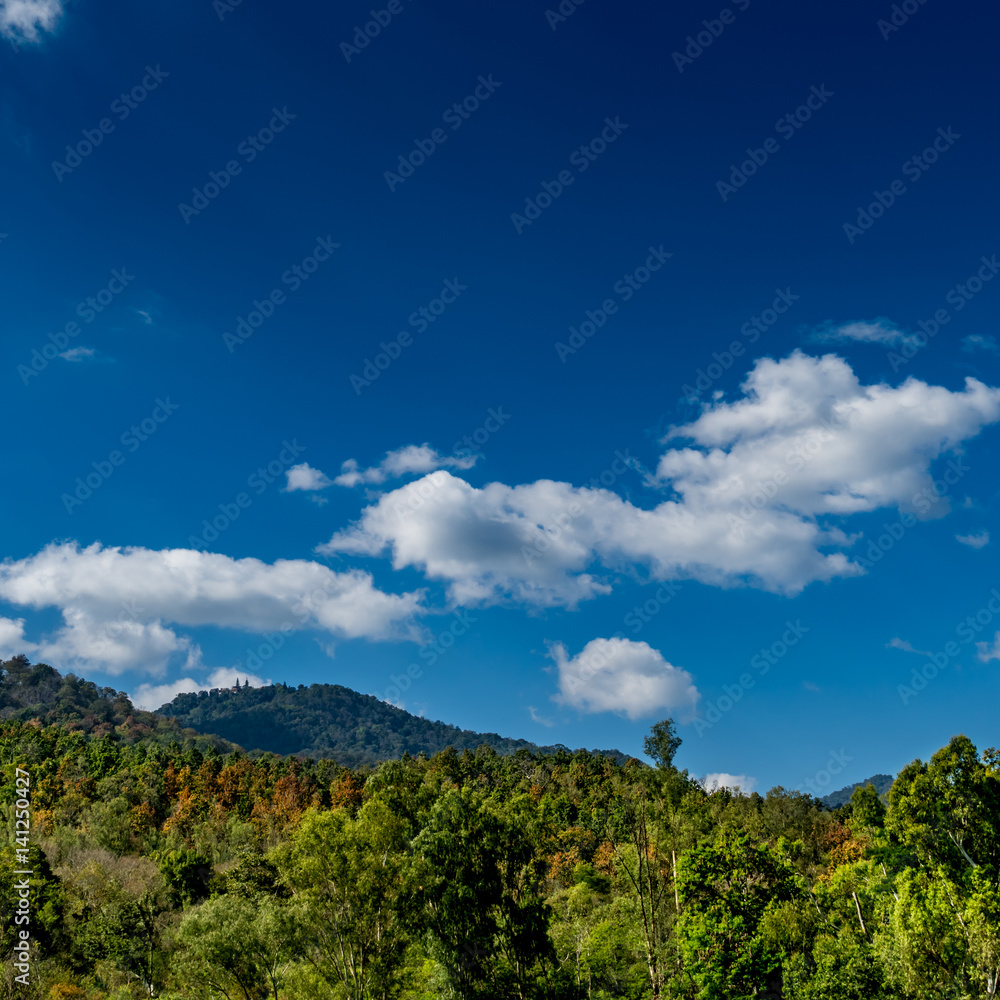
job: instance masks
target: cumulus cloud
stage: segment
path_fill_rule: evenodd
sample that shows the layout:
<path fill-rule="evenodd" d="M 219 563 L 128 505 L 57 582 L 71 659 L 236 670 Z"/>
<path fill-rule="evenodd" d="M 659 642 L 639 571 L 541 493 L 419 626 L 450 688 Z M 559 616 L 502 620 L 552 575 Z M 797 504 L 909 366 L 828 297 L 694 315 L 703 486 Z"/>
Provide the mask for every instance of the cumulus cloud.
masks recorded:
<path fill-rule="evenodd" d="M 333 481 L 328 478 L 324 473 L 317 469 L 312 468 L 308 463 L 301 463 L 288 469 L 286 473 L 287 481 L 284 492 L 299 491 L 319 491 L 333 485 Z"/>
<path fill-rule="evenodd" d="M 916 335 L 905 333 L 889 320 L 882 316 L 872 321 L 854 321 L 841 324 L 827 323 L 813 331 L 811 339 L 815 342 L 841 343 L 850 341 L 880 344 L 887 346 L 896 346 L 909 343 L 919 345 L 920 341 Z"/>
<path fill-rule="evenodd" d="M 551 646 L 550 655 L 557 666 L 559 692 L 553 697 L 557 703 L 589 713 L 614 712 L 632 719 L 648 716 L 665 709 L 691 714 L 700 696 L 689 673 L 667 662 L 661 653 L 646 643 L 622 638 L 599 638 L 590 641 L 578 655 L 570 657 L 564 645 L 557 643 Z"/>
<path fill-rule="evenodd" d="M 980 549 L 988 544 L 990 540 L 990 536 L 989 531 L 984 529 L 978 532 L 965 535 L 956 534 L 956 540 L 962 544 L 976 549 Z"/>
<path fill-rule="evenodd" d="M 0 34 L 17 43 L 38 43 L 41 39 L 40 32 L 53 32 L 63 13 L 62 3 L 58 0 L 0 0 Z"/>
<path fill-rule="evenodd" d="M 35 644 L 26 639 L 24 633 L 25 624 L 24 619 L 12 619 L 0 616 L 0 658 L 8 659 L 22 653 L 27 654 L 33 652 L 36 648 Z"/>
<path fill-rule="evenodd" d="M 995 354 L 1000 354 L 1000 346 L 994 336 L 990 335 L 971 334 L 963 338 L 961 345 L 963 351 L 970 353 L 980 350 Z"/>
<path fill-rule="evenodd" d="M 180 694 L 190 693 L 217 688 L 232 688 L 238 680 L 242 687 L 249 683 L 251 687 L 261 687 L 269 685 L 271 681 L 235 668 L 228 667 L 215 669 L 208 677 L 206 683 L 199 683 L 191 677 L 182 678 L 172 683 L 160 685 L 141 684 L 130 698 L 136 707 L 149 711 L 153 711 L 167 704 Z"/>
<path fill-rule="evenodd" d="M 78 346 L 60 353 L 59 357 L 71 362 L 80 362 L 86 358 L 93 357 L 96 353 L 93 348 L 82 346 Z"/>
<path fill-rule="evenodd" d="M 379 485 L 389 480 L 413 474 L 424 474 L 443 468 L 469 469 L 476 463 L 477 456 L 471 454 L 446 457 L 441 456 L 426 443 L 418 446 L 410 445 L 388 452 L 379 465 L 362 470 L 356 460 L 350 459 L 343 463 L 341 473 L 334 481 L 338 486 L 352 487 L 361 484 Z"/>
<path fill-rule="evenodd" d="M 690 578 L 718 586 L 746 584 L 793 595 L 812 582 L 863 574 L 864 566 L 849 559 L 855 538 L 846 533 L 848 516 L 894 506 L 924 516 L 944 516 L 949 504 L 935 490 L 931 464 L 1000 419 L 1000 391 L 968 377 L 963 391 L 952 391 L 910 378 L 898 387 L 861 384 L 847 362 L 834 355 L 811 357 L 797 351 L 783 360 L 759 359 L 744 382 L 742 399 L 707 403 L 696 421 L 671 430 L 664 442 L 680 444 L 662 454 L 652 483 L 670 496 L 652 509 L 642 508 L 605 489 L 544 480 L 515 487 L 495 482 L 478 489 L 443 469 L 376 499 L 353 525 L 335 535 L 320 551 L 375 555 L 390 553 L 395 568 L 414 567 L 447 584 L 451 599 L 462 604 L 506 601 L 569 606 L 609 591 L 614 574 L 640 567 L 657 579 Z"/>
<path fill-rule="evenodd" d="M 756 785 L 756 779 L 745 775 L 735 775 L 723 772 L 707 774 L 700 779 L 702 785 L 709 794 L 721 788 L 726 788 L 736 792 L 751 793 Z"/>
<path fill-rule="evenodd" d="M 272 564 L 194 550 L 156 550 L 64 544 L 52 544 L 31 557 L 0 563 L 0 597 L 12 604 L 37 609 L 55 607 L 61 611 L 64 625 L 38 642 L 39 653 L 64 667 L 80 664 L 114 674 L 137 668 L 159 676 L 180 655 L 190 669 L 200 664 L 201 652 L 191 640 L 173 627 L 217 626 L 255 634 L 313 629 L 343 638 L 417 638 L 418 632 L 411 618 L 422 609 L 420 593 L 389 594 L 376 589 L 369 574 L 355 570 L 337 573 L 319 563 L 303 560 L 279 560 Z"/>

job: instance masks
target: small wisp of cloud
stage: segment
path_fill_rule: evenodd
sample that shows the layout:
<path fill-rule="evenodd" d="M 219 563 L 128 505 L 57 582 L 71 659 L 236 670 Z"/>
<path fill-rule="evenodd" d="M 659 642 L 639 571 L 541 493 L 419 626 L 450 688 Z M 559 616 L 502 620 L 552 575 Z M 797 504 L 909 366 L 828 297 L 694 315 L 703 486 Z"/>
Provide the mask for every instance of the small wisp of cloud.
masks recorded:
<path fill-rule="evenodd" d="M 885 346 L 896 346 L 909 343 L 916 343 L 915 335 L 906 333 L 890 320 L 884 317 L 878 317 L 871 321 L 860 320 L 837 324 L 830 321 L 814 329 L 808 338 L 815 343 L 839 343 L 852 342 L 877 344 Z"/>
<path fill-rule="evenodd" d="M 362 470 L 356 460 L 348 459 L 342 465 L 341 473 L 333 482 L 337 485 L 350 488 L 360 484 L 380 485 L 390 479 L 397 479 L 410 474 L 426 474 L 442 468 L 469 469 L 476 463 L 478 456 L 471 454 L 446 457 L 439 455 L 437 451 L 425 443 L 421 445 L 410 445 L 388 452 L 378 465 Z"/>
<path fill-rule="evenodd" d="M 989 544 L 990 538 L 989 531 L 984 529 L 978 532 L 972 533 L 965 535 L 956 534 L 955 537 L 957 541 L 963 545 L 976 549 L 980 549 Z"/>
<path fill-rule="evenodd" d="M 95 349 L 83 346 L 77 346 L 60 353 L 59 357 L 71 362 L 81 362 L 85 359 L 94 357 L 96 353 Z"/>
<path fill-rule="evenodd" d="M 964 337 L 961 343 L 962 350 L 967 353 L 971 353 L 980 350 L 995 354 L 1000 355 L 1000 346 L 994 336 L 988 335 L 973 334 Z"/>

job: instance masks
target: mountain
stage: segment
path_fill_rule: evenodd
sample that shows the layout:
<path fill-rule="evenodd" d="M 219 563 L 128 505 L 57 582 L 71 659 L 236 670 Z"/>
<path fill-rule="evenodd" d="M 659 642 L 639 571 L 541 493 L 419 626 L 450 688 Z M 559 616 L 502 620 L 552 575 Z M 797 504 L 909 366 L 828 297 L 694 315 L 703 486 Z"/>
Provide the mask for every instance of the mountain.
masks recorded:
<path fill-rule="evenodd" d="M 855 789 L 869 784 L 873 785 L 880 796 L 886 795 L 894 782 L 894 776 L 886 774 L 877 774 L 865 780 L 840 789 L 822 798 L 822 802 L 829 808 L 836 808 L 849 802 Z"/>
<path fill-rule="evenodd" d="M 0 662 L 0 721 L 36 722 L 46 725 L 58 725 L 96 737 L 114 733 L 125 742 L 132 743 L 145 740 L 157 743 L 177 743 L 203 751 L 211 747 L 223 754 L 237 748 L 227 741 L 182 727 L 177 721 L 135 708 L 126 693 L 107 686 L 102 688 L 71 673 L 64 675 L 46 663 L 32 664 L 25 655 Z"/>
<path fill-rule="evenodd" d="M 317 684 L 295 688 L 280 684 L 256 688 L 220 689 L 180 695 L 156 711 L 159 715 L 175 719 L 181 725 L 236 741 L 246 747 L 285 755 L 292 754 L 315 758 L 331 758 L 342 765 L 352 768 L 398 758 L 405 753 L 433 755 L 450 746 L 461 752 L 487 744 L 500 754 L 512 754 L 521 749 L 544 753 L 567 749 L 561 746 L 539 746 L 523 739 L 504 738 L 496 733 L 480 733 L 421 718 L 373 697 L 339 685 Z M 592 751 L 621 763 L 631 758 L 618 750 Z"/>

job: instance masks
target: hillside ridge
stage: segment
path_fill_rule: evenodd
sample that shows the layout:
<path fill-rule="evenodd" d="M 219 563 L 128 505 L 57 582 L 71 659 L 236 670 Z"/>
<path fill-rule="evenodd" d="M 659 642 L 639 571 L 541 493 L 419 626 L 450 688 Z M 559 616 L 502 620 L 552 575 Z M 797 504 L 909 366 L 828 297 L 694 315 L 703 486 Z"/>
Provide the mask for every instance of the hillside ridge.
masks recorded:
<path fill-rule="evenodd" d="M 563 745 L 542 746 L 524 739 L 466 730 L 444 722 L 425 719 L 374 697 L 337 684 L 288 685 L 283 683 L 259 687 L 226 688 L 183 694 L 157 709 L 157 714 L 175 719 L 183 726 L 238 741 L 249 748 L 312 758 L 329 757 L 350 768 L 401 758 L 403 754 L 432 756 L 450 746 L 458 750 L 474 750 L 485 743 L 500 754 L 512 754 L 522 749 L 535 753 L 549 753 L 567 750 Z M 614 748 L 587 752 L 610 757 L 620 764 L 631 757 Z"/>

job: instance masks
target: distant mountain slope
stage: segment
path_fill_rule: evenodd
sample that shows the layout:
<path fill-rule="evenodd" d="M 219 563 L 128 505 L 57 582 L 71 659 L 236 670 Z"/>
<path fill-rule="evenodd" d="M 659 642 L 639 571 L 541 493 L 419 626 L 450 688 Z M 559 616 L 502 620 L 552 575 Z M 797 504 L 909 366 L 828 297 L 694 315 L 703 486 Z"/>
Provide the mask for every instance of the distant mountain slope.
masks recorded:
<path fill-rule="evenodd" d="M 432 755 L 451 746 L 460 751 L 486 744 L 501 754 L 511 754 L 522 748 L 534 752 L 550 752 L 561 747 L 541 747 L 526 740 L 501 737 L 495 733 L 480 733 L 421 718 L 368 695 L 364 695 L 340 685 L 316 684 L 294 688 L 282 684 L 256 688 L 226 689 L 180 695 L 156 711 L 162 716 L 173 717 L 183 726 L 217 734 L 247 747 L 282 754 L 296 754 L 315 758 L 328 757 L 347 767 L 372 765 L 380 761 L 399 758 L 403 753 Z M 616 750 L 595 752 L 622 762 L 630 757 Z"/>
<path fill-rule="evenodd" d="M 204 750 L 211 746 L 223 754 L 236 748 L 227 741 L 183 728 L 176 721 L 135 708 L 126 693 L 107 687 L 102 688 L 71 673 L 64 675 L 44 662 L 33 665 L 26 656 L 20 655 L 0 663 L 0 721 L 28 722 L 34 720 L 46 725 L 59 725 L 97 737 L 114 733 L 128 743 L 147 740 L 158 743 L 174 742 Z"/>
<path fill-rule="evenodd" d="M 880 796 L 886 794 L 894 782 L 894 776 L 886 774 L 879 774 L 859 782 L 833 792 L 824 797 L 821 801 L 830 808 L 836 808 L 849 802 L 855 789 L 859 787 L 864 787 L 869 784 L 873 785 Z"/>

